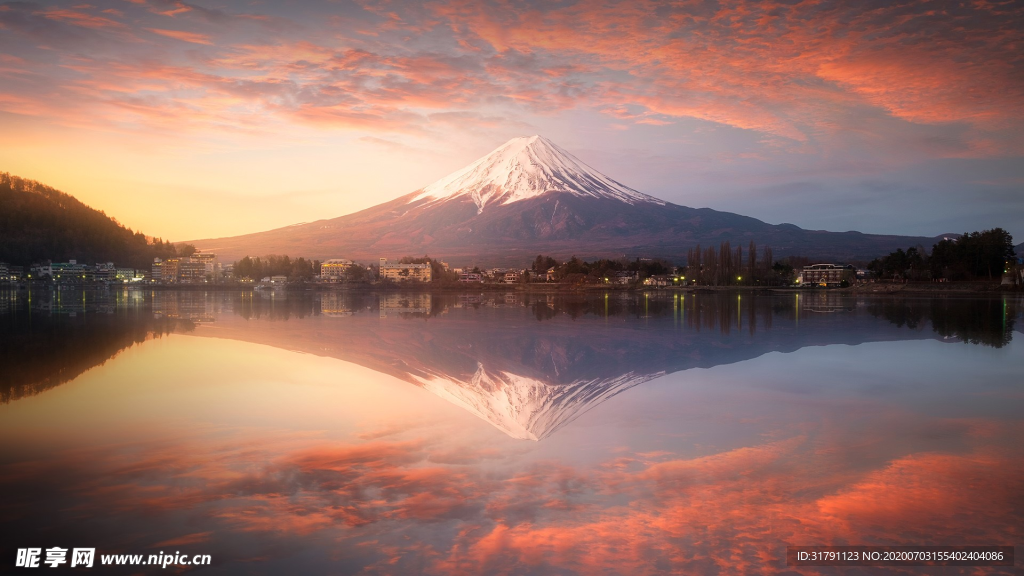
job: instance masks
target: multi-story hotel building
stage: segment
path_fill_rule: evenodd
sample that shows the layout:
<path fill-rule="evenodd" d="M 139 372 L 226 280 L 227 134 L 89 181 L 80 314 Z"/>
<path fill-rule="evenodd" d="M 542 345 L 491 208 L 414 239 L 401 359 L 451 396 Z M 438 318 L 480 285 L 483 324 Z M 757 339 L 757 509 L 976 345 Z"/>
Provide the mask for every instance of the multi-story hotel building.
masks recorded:
<path fill-rule="evenodd" d="M 194 284 L 207 282 L 207 276 L 212 276 L 215 264 L 215 254 L 198 254 L 191 257 L 170 258 L 165 260 L 155 258 L 153 263 L 151 277 L 153 282 L 166 284 L 183 283 Z"/>
<path fill-rule="evenodd" d="M 216 268 L 216 255 L 212 253 L 197 253 L 199 252 L 193 254 L 190 258 L 192 262 L 202 263 L 205 270 L 204 277 L 205 274 L 214 275 Z"/>
<path fill-rule="evenodd" d="M 327 281 L 336 281 L 342 278 L 346 270 L 356 265 L 351 260 L 343 259 L 330 259 L 321 263 L 320 272 L 321 279 Z"/>
<path fill-rule="evenodd" d="M 815 264 L 803 267 L 802 276 L 802 284 L 807 285 L 813 285 L 838 286 L 843 279 L 844 273 L 853 269 L 834 264 Z"/>
<path fill-rule="evenodd" d="M 414 264 L 390 263 L 384 258 L 380 258 L 379 262 L 380 278 L 383 280 L 389 280 L 399 282 L 411 280 L 415 280 L 423 282 L 430 282 L 432 279 L 432 270 L 430 264 Z"/>

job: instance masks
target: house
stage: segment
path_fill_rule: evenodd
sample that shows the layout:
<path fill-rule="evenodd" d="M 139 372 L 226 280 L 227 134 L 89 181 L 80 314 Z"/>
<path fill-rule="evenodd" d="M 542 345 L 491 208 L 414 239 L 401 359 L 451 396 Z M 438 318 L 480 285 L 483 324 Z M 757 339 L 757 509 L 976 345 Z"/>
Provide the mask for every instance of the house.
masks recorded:
<path fill-rule="evenodd" d="M 510 270 L 505 272 L 503 279 L 504 283 L 518 283 L 522 277 L 520 271 Z"/>
<path fill-rule="evenodd" d="M 645 286 L 662 287 L 672 286 L 676 284 L 677 277 L 673 275 L 655 275 L 644 279 L 643 283 Z"/>
<path fill-rule="evenodd" d="M 636 282 L 638 279 L 638 272 L 622 271 L 615 274 L 615 275 L 611 280 L 614 284 L 627 285 Z"/>
<path fill-rule="evenodd" d="M 461 273 L 459 276 L 459 282 L 468 283 L 483 283 L 484 279 L 482 274 L 469 272 L 470 273 Z"/>

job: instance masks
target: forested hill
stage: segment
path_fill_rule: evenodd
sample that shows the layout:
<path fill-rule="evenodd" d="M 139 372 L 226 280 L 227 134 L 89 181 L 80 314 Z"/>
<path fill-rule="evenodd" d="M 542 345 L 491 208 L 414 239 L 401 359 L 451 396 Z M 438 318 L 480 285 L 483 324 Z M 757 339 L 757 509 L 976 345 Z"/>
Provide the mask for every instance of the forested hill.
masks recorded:
<path fill-rule="evenodd" d="M 16 265 L 25 265 L 46 260 L 61 261 L 76 259 L 81 263 L 112 262 L 122 266 L 149 267 L 154 257 L 166 257 L 175 254 L 174 245 L 157 239 L 150 243 L 144 234 L 125 227 L 101 211 L 95 210 L 69 195 L 41 183 L 0 172 L 0 261 Z"/>

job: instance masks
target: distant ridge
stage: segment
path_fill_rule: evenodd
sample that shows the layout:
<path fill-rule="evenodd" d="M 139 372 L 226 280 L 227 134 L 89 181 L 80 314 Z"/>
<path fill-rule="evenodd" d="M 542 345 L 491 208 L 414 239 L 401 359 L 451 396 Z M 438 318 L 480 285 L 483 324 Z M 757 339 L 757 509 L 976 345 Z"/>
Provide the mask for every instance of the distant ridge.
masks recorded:
<path fill-rule="evenodd" d="M 564 258 L 575 255 L 585 258 L 635 256 L 665 257 L 678 260 L 698 243 L 705 247 L 726 241 L 746 249 L 750 241 L 772 247 L 775 256 L 800 255 L 823 261 L 869 260 L 915 244 L 930 247 L 938 238 L 805 230 L 791 224 L 772 225 L 746 216 L 704 208 L 697 209 L 669 203 L 634 190 L 598 172 L 541 135 L 512 139 L 470 165 L 403 197 L 349 215 L 242 236 L 193 241 L 199 249 L 214 251 L 227 261 L 249 255 L 276 253 L 301 254 L 320 259 L 340 257 L 364 261 L 407 255 L 429 255 L 464 265 L 521 265 L 541 253 Z"/>

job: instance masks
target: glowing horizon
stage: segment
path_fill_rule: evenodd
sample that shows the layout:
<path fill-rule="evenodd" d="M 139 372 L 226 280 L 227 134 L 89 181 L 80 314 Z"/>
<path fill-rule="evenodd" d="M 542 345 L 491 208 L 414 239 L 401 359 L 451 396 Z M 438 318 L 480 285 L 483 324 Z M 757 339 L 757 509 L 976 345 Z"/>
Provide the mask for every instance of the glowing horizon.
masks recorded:
<path fill-rule="evenodd" d="M 999 226 L 1024 237 L 1024 121 L 1024 75 L 1020 75 L 1024 12 L 1011 4 L 981 1 L 966 5 L 910 1 L 869 8 L 834 2 L 758 3 L 566 2 L 562 3 L 448 2 L 303 2 L 281 6 L 226 2 L 218 7 L 174 0 L 0 3 L 0 169 L 54 186 L 148 234 L 177 241 L 248 233 L 354 212 L 420 189 L 516 136 L 543 134 L 593 167 L 632 188 L 674 203 L 732 211 L 774 223 L 790 222 L 806 228 L 929 236 Z"/>

